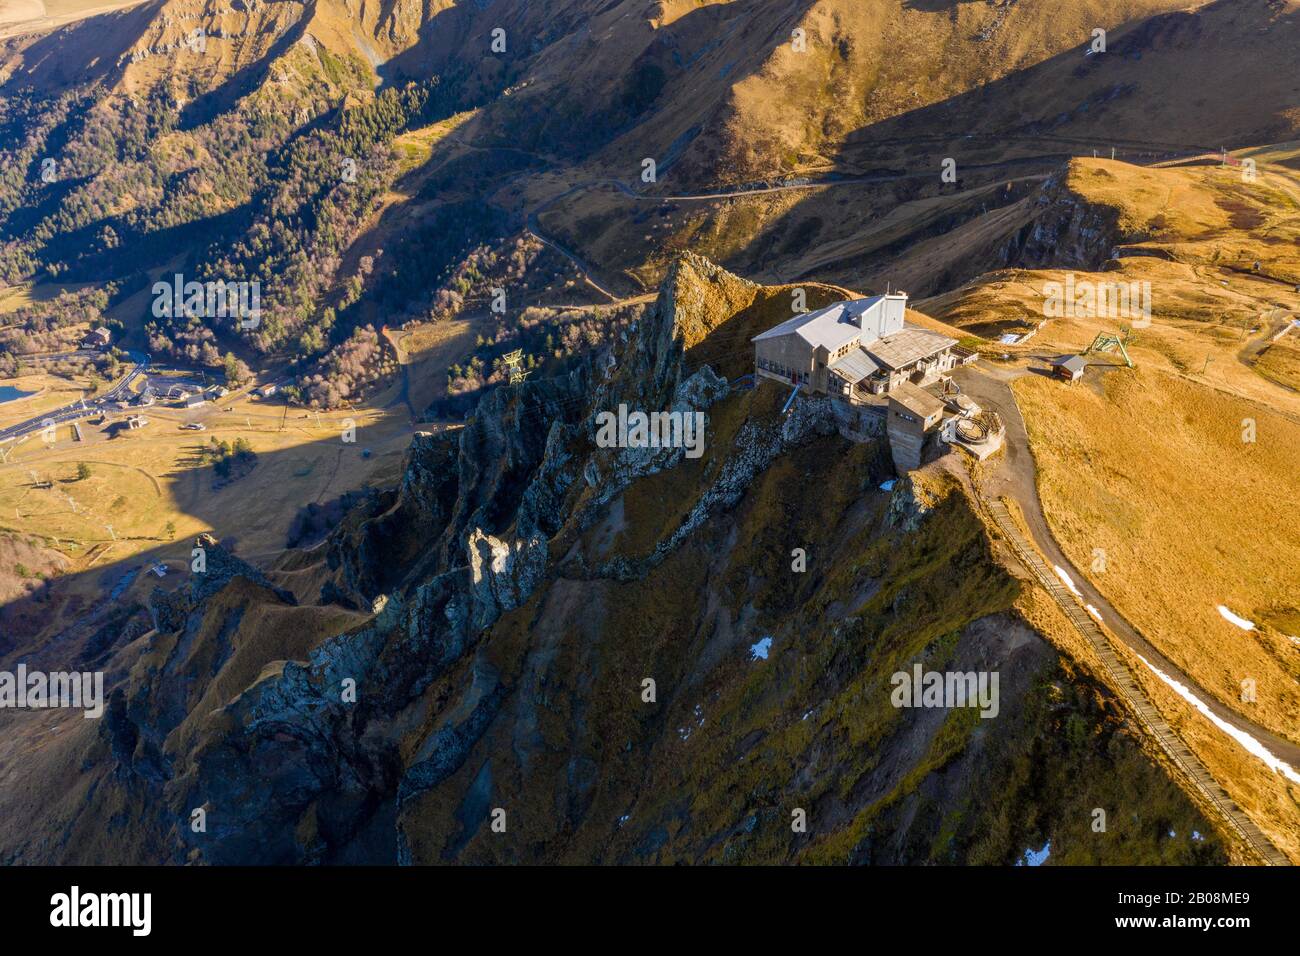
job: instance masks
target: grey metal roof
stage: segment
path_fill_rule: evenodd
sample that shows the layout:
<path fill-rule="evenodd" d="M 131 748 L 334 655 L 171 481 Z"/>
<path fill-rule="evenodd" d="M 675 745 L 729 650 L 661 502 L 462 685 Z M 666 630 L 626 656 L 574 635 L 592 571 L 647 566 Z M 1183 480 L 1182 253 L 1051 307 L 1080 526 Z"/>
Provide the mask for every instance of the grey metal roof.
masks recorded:
<path fill-rule="evenodd" d="M 885 337 L 866 346 L 868 352 L 878 364 L 892 370 L 903 368 L 957 344 L 956 340 L 928 330 L 914 327 L 907 327 L 902 331 Z"/>
<path fill-rule="evenodd" d="M 754 337 L 752 341 L 760 341 L 796 333 L 813 347 L 823 346 L 832 351 L 858 338 L 861 333 L 860 315 L 885 299 L 884 295 L 838 302 L 812 312 L 800 314 Z"/>
<path fill-rule="evenodd" d="M 851 384 L 855 384 L 869 377 L 878 371 L 879 367 L 861 346 L 848 353 L 840 359 L 830 364 L 829 368 L 839 376 Z"/>
<path fill-rule="evenodd" d="M 1082 372 L 1086 367 L 1087 363 L 1085 359 L 1078 355 L 1072 355 L 1063 357 L 1053 360 L 1052 364 L 1066 369 L 1072 372 Z"/>

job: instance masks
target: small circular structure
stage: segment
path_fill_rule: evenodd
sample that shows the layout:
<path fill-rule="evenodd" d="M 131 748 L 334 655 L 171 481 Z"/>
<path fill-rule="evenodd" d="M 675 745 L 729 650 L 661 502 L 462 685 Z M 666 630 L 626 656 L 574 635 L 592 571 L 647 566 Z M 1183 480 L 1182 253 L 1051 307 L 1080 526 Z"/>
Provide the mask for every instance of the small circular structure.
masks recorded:
<path fill-rule="evenodd" d="M 958 438 L 966 442 L 979 443 L 987 439 L 989 431 L 986 425 L 976 419 L 960 419 L 956 425 L 956 431 Z"/>
<path fill-rule="evenodd" d="M 983 444 L 1002 432 L 1003 426 L 1000 418 L 996 412 L 988 411 L 983 411 L 972 417 L 958 420 L 955 427 L 956 435 L 958 439 L 969 444 Z"/>

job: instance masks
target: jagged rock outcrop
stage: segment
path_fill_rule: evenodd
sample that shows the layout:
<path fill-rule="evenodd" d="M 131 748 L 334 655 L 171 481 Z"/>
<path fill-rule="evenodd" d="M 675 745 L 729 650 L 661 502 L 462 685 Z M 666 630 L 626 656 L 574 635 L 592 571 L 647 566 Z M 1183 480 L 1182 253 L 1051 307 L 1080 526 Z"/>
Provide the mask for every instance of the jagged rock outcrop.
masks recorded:
<path fill-rule="evenodd" d="M 469 534 L 467 549 L 476 605 L 481 609 L 474 622 L 480 626 L 487 626 L 503 612 L 521 606 L 541 582 L 547 563 L 546 539 L 536 534 L 526 539 L 517 538 L 512 542 L 506 542 L 476 529 Z"/>
<path fill-rule="evenodd" d="M 706 365 L 688 374 L 682 361 L 689 336 L 721 325 L 749 294 L 740 282 L 699 259 L 672 269 L 657 301 L 625 338 L 564 376 L 494 391 L 460 432 L 414 437 L 398 488 L 365 497 L 327 542 L 323 601 L 304 606 L 214 542 L 207 545 L 208 572 L 183 592 L 153 601 L 156 625 L 126 685 L 112 696 L 94 753 L 108 774 L 82 812 L 89 818 L 126 803 L 152 830 L 141 860 L 233 864 L 521 860 L 828 859 L 892 862 L 1001 858 L 1039 833 L 1014 828 L 990 849 L 975 838 L 989 827 L 981 787 L 1038 795 L 1037 769 L 1095 780 L 1086 746 L 1009 762 L 1004 755 L 1066 739 L 1036 722 L 1100 718 L 1095 708 L 1042 710 L 1035 695 L 1056 656 L 1007 610 L 1018 585 L 991 561 L 981 527 L 953 488 L 904 479 L 886 501 L 876 489 L 889 468 L 883 444 L 845 442 L 828 399 L 800 399 L 783 416 L 775 391 L 735 392 Z M 976 732 L 951 772 L 932 748 L 951 746 L 942 711 L 901 715 L 871 704 L 894 668 L 922 660 L 940 665 L 951 657 L 1009 670 L 1000 711 L 1010 719 Z M 688 459 L 681 448 L 600 447 L 596 417 L 620 405 L 706 416 L 707 451 Z M 793 799 L 811 808 L 817 833 L 790 842 L 783 809 Z M 510 838 L 485 844 L 489 809 L 509 805 Z M 1165 802 L 1169 795 L 1144 763 L 1132 772 Z M 969 817 L 973 830 L 953 833 L 941 821 Z M 658 680 L 658 699 L 644 703 L 646 677 Z"/>
<path fill-rule="evenodd" d="M 933 496 L 921 488 L 910 473 L 896 480 L 891 490 L 885 521 L 888 526 L 906 532 L 915 532 L 933 507 Z"/>
<path fill-rule="evenodd" d="M 162 631 L 175 630 L 183 625 L 187 616 L 203 606 L 205 601 L 225 588 L 234 579 L 239 577 L 271 591 L 281 600 L 289 604 L 298 603 L 292 593 L 272 584 L 264 572 L 238 557 L 207 535 L 203 535 L 195 543 L 192 571 L 186 587 L 171 592 L 155 587 L 150 599 L 149 610 L 155 628 Z"/>
<path fill-rule="evenodd" d="M 1092 204 L 1069 188 L 1070 165 L 1066 165 L 1047 179 L 1042 186 L 1035 201 L 1030 221 L 1008 239 L 1000 254 L 999 266 L 1021 268 L 1074 268 L 1097 272 L 1113 255 L 1120 242 L 1133 240 L 1122 236 L 1117 209 Z"/>
<path fill-rule="evenodd" d="M 549 539 L 568 521 L 581 519 L 639 476 L 675 466 L 684 449 L 601 449 L 595 445 L 595 415 L 613 403 L 693 414 L 727 394 L 728 384 L 707 368 L 683 378 L 681 317 L 700 306 L 691 278 L 674 273 L 658 303 L 621 346 L 564 376 L 496 391 L 485 398 L 473 419 L 455 436 L 422 434 L 413 439 L 397 492 L 372 496 L 337 529 L 327 544 L 328 566 L 334 573 L 323 594 L 352 608 L 380 610 L 368 624 L 323 642 L 302 664 L 287 660 L 266 668 L 251 685 L 223 707 L 215 724 L 194 729 L 189 751 L 162 756 L 184 716 L 183 695 L 169 694 L 161 681 L 181 665 L 186 643 L 208 627 L 203 611 L 236 578 L 270 589 L 267 578 L 219 546 L 207 547 L 208 570 L 185 593 L 157 595 L 152 608 L 158 630 L 179 635 L 159 670 L 137 682 L 129 696 L 116 702 L 105 732 L 124 771 L 147 765 L 155 783 L 172 774 L 163 789 L 171 820 L 184 820 L 189 808 L 204 807 L 212 825 L 198 835 L 179 825 L 174 832 L 186 860 L 281 862 L 317 858 L 331 847 L 357 839 L 376 813 L 390 820 L 405 795 L 421 792 L 459 765 L 458 758 L 473 742 L 505 692 L 488 669 L 479 671 L 454 709 L 410 756 L 403 756 L 391 726 L 409 721 L 427 687 L 469 654 L 480 634 L 503 614 L 525 604 L 546 578 L 550 561 Z M 816 418 L 799 410 L 765 443 L 749 436 L 699 514 L 733 499 L 758 469 Z M 305 813 L 329 836 L 302 838 Z M 575 510 L 573 496 L 586 494 L 593 479 L 600 488 L 591 501 Z M 713 284 L 731 282 L 715 267 L 697 264 Z M 139 760 L 143 740 L 149 740 L 149 760 Z"/>
<path fill-rule="evenodd" d="M 329 596 L 363 608 L 410 571 L 413 564 L 420 562 L 432 541 L 437 541 L 449 522 L 456 498 L 456 477 L 457 443 L 452 437 L 421 432 L 414 437 L 406 453 L 401 482 L 395 495 L 376 496 L 363 508 L 354 509 L 327 542 L 328 566 L 338 574 L 330 584 Z"/>

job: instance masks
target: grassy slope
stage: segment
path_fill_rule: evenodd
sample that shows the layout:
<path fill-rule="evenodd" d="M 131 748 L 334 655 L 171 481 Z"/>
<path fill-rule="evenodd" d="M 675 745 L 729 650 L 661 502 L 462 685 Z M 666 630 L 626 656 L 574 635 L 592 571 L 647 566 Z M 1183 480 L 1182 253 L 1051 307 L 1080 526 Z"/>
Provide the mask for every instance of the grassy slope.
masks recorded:
<path fill-rule="evenodd" d="M 1106 571 L 1089 575 L 1139 629 L 1208 690 L 1283 735 L 1298 737 L 1300 653 L 1270 621 L 1295 610 L 1300 541 L 1278 517 L 1300 492 L 1295 450 L 1300 443 L 1300 425 L 1171 376 L 1141 367 L 1136 373 L 1113 372 L 1105 378 L 1101 395 L 1089 388 L 1064 389 L 1037 375 L 1019 381 L 1016 388 L 1041 472 L 1040 489 L 1057 538 L 1080 569 L 1091 567 L 1094 548 L 1105 549 Z M 1225 621 L 1215 610 L 1220 603 L 1265 627 L 1260 632 L 1244 632 Z M 1241 704 L 1241 682 L 1249 677 L 1258 682 L 1258 703 Z M 1260 435 L 1255 443 L 1242 442 L 1242 420 L 1256 418 Z"/>
<path fill-rule="evenodd" d="M 1292 284 L 1299 268 L 1300 208 L 1293 169 L 1262 164 L 1253 184 L 1232 168 L 1145 169 L 1091 160 L 1076 162 L 1068 181 L 1079 200 L 1117 211 L 1119 244 L 1162 256 L 1125 258 L 1104 275 L 1075 271 L 1075 279 L 1147 281 L 1152 289 L 1153 325 L 1135 332 L 1130 348 L 1138 369 L 1090 370 L 1084 383 L 1070 389 L 1031 373 L 1013 383 L 1027 421 L 1049 522 L 1068 555 L 1143 633 L 1225 703 L 1293 740 L 1300 725 L 1300 658 L 1290 636 L 1297 636 L 1296 573 L 1300 552 L 1284 518 L 1299 495 L 1300 404 L 1288 378 L 1293 347 L 1285 338 L 1254 355 L 1300 304 Z M 1162 689 L 1148 681 L 1173 722 L 1277 844 L 1296 852 L 1297 793 Z M 1043 319 L 1043 283 L 1065 280 L 1065 270 L 1005 270 L 921 305 L 950 322 L 990 336 L 1006 329 L 1025 330 Z M 1026 345 L 999 347 L 1012 354 L 1012 366 L 1042 367 L 1044 358 L 1083 349 L 1099 331 L 1115 331 L 1131 319 L 1054 318 Z M 1259 624 L 1259 630 L 1244 633 L 1217 614 L 1218 603 Z M 1257 701 L 1242 702 L 1241 681 L 1256 681 Z M 1095 548 L 1106 551 L 1106 571 L 1092 571 Z M 1255 441 L 1242 440 L 1247 419 L 1255 423 Z M 1114 357 L 1098 356 L 1095 361 L 1114 366 Z"/>
<path fill-rule="evenodd" d="M 169 860 L 176 847 L 166 835 L 167 821 L 160 842 L 156 806 L 120 784 L 108 771 L 108 742 L 100 732 L 103 724 L 68 711 L 18 713 L 19 731 L 0 738 L 0 799 L 5 806 L 0 818 L 0 845 L 24 859 L 48 859 L 51 853 L 63 862 L 95 865 L 120 864 L 123 860 L 156 863 Z M 289 607 L 261 587 L 239 579 L 212 599 L 212 613 L 193 635 L 148 634 L 123 649 L 113 658 L 109 683 L 143 657 L 149 666 L 174 671 L 172 693 L 148 702 L 170 725 L 183 718 L 169 737 L 170 746 L 180 749 L 193 747 L 195 738 L 222 726 L 221 706 L 266 673 L 272 673 L 287 659 L 303 659 L 323 640 L 358 624 L 362 617 L 337 607 Z M 50 789 L 49 780 L 61 780 L 59 787 Z M 107 818 L 118 822 L 104 827 Z M 174 655 L 179 641 L 183 650 Z"/>
<path fill-rule="evenodd" d="M 193 536 L 205 530 L 238 542 L 241 555 L 262 565 L 283 549 L 287 532 L 298 510 L 309 502 L 323 502 L 367 484 L 392 484 L 411 431 L 405 416 L 388 413 L 382 405 L 394 396 L 396 385 L 365 407 L 318 415 L 241 397 L 203 407 L 196 413 L 157 406 L 144 410 L 150 425 L 109 439 L 99 427 L 83 421 L 84 443 L 75 443 L 66 427 L 59 428 L 56 444 L 48 449 L 38 435 L 13 450 L 7 463 L 0 466 L 0 530 L 37 538 L 71 559 L 70 570 L 88 570 L 84 562 L 95 557 L 94 574 L 73 575 L 55 589 L 58 600 L 44 612 L 46 629 L 63 623 L 58 609 L 66 598 L 73 613 L 81 600 L 95 600 L 130 567 L 158 559 L 185 562 Z M 227 442 L 246 437 L 259 457 L 257 466 L 245 477 L 216 489 L 211 468 L 200 463 L 196 451 L 213 437 Z M 340 439 L 346 419 L 355 422 L 357 441 L 346 444 Z M 206 432 L 183 431 L 179 424 L 192 418 L 206 423 Z M 78 463 L 90 463 L 92 476 L 76 481 Z M 51 489 L 33 488 L 32 475 L 54 482 Z M 151 582 L 141 575 L 134 588 L 147 590 Z M 174 537 L 166 534 L 167 523 L 174 525 Z M 111 568 L 111 580 L 99 573 Z"/>
<path fill-rule="evenodd" d="M 1300 347 L 1296 343 L 1296 334 L 1293 330 L 1284 338 L 1268 346 L 1256 361 L 1255 370 L 1265 377 L 1289 389 L 1300 391 Z"/>
<path fill-rule="evenodd" d="M 1240 680 L 1253 676 L 1261 688 L 1255 716 L 1278 732 L 1294 736 L 1300 701 L 1293 686 L 1298 669 L 1294 646 L 1273 626 L 1250 636 L 1227 624 L 1214 609 L 1220 602 L 1260 623 L 1286 619 L 1295 605 L 1295 573 L 1300 553 L 1275 519 L 1280 505 L 1300 495 L 1295 449 L 1300 438 L 1300 401 L 1265 377 L 1272 364 L 1255 369 L 1238 357 L 1244 346 L 1272 331 L 1265 319 L 1277 305 L 1300 306 L 1289 282 L 1300 267 L 1300 204 L 1289 197 L 1295 183 L 1289 170 L 1261 166 L 1258 181 L 1243 184 L 1239 172 L 1217 168 L 1147 169 L 1087 159 L 1071 166 L 1068 188 L 1083 201 L 1117 210 L 1121 244 L 1174 259 L 1140 257 L 1121 259 L 1121 269 L 1096 276 L 1076 271 L 1076 280 L 1150 282 L 1154 325 L 1137 331 L 1132 350 L 1140 368 L 1092 380 L 1093 386 L 1065 389 L 1032 374 L 1016 382 L 1041 472 L 1040 485 L 1055 532 L 1080 569 L 1091 567 L 1093 547 L 1106 548 L 1112 573 L 1095 581 L 1163 649 L 1228 703 L 1238 702 Z M 1043 317 L 1043 282 L 1065 280 L 1064 270 L 1038 270 L 991 275 L 923 306 L 955 324 L 987 334 L 1034 324 Z M 1029 344 L 1008 349 L 1021 359 L 1080 349 L 1100 330 L 1114 330 L 1123 320 L 1096 318 L 1052 319 Z M 1242 441 L 1244 419 L 1256 421 L 1256 441 Z M 1288 345 L 1271 347 L 1281 359 Z"/>
<path fill-rule="evenodd" d="M 1156 147 L 1122 145 L 1126 140 L 1190 145 L 1286 135 L 1295 128 L 1294 89 L 1283 77 L 1300 25 L 1294 5 L 1115 2 L 928 5 L 824 0 L 809 5 L 796 25 L 808 32 L 808 52 L 796 53 L 788 40 L 793 21 L 758 25 L 738 13 L 743 4 L 710 5 L 707 16 L 674 4 L 659 28 L 662 44 L 682 47 L 664 66 L 668 84 L 644 115 L 575 168 L 536 178 L 525 185 L 526 205 L 534 206 L 578 183 L 613 177 L 650 194 L 670 195 L 828 171 L 937 170 L 941 157 L 953 156 L 962 168 L 1015 155 L 1083 154 L 1119 141 L 1122 155 L 1142 155 Z M 951 265 L 940 238 L 926 261 L 885 276 L 873 271 L 892 232 L 882 220 L 912 198 L 871 186 L 654 206 L 590 188 L 549 209 L 542 222 L 596 264 L 634 271 L 649 284 L 678 249 L 691 248 L 763 281 L 785 281 L 802 276 L 860 286 L 890 279 L 915 290 Z M 585 102 L 618 102 L 610 59 L 632 62 L 647 39 L 640 30 L 611 24 L 573 74 L 570 57 L 544 56 L 532 70 L 535 82 L 510 109 L 487 112 L 475 133 L 504 140 L 510 123 L 530 128 L 528 97 L 567 98 L 579 89 Z M 905 231 L 952 211 L 953 198 L 930 195 L 906 212 Z M 680 33 L 695 17 L 719 39 L 715 49 L 700 50 Z M 1084 45 L 1098 25 L 1109 30 L 1110 53 L 1084 59 Z M 646 155 L 667 166 L 652 187 L 636 181 Z M 685 139 L 690 141 L 674 164 L 663 158 Z M 661 61 L 653 44 L 641 56 Z M 1200 79 L 1212 73 L 1217 81 L 1208 88 Z"/>
<path fill-rule="evenodd" d="M 425 859 L 453 852 L 462 860 L 833 862 L 898 859 L 1008 863 L 1049 838 L 1062 858 L 1075 862 L 1213 860 L 1218 845 L 1187 840 L 1191 829 L 1212 833 L 1171 782 L 1150 764 L 1107 708 L 1039 643 L 1003 677 L 1026 701 L 983 726 L 964 711 L 947 717 L 891 708 L 887 675 L 919 658 L 938 669 L 988 645 L 971 622 L 983 617 L 999 635 L 1018 626 L 1008 614 L 1018 587 L 989 561 L 981 527 L 953 485 L 936 477 L 921 491 L 935 509 L 918 534 L 896 536 L 881 525 L 887 497 L 874 488 L 888 467 L 878 446 L 851 446 L 832 436 L 774 464 L 755 482 L 732 514 L 710 522 L 697 538 L 637 582 L 559 580 L 494 626 L 487 638 L 486 656 L 515 690 L 506 712 L 456 775 L 422 798 L 405 830 Z M 711 440 L 705 458 L 637 481 L 581 543 L 597 557 L 641 557 L 673 531 L 683 511 L 711 479 L 745 420 L 773 416 L 782 396 L 768 387 L 727 399 L 710 413 Z M 484 781 L 493 805 L 512 806 L 510 834 L 504 841 L 473 821 Z M 1091 834 L 1089 813 L 1094 806 L 1112 808 L 1109 834 Z M 774 637 L 769 661 L 751 661 L 745 648 L 764 634 Z M 809 834 L 792 835 L 788 821 L 794 806 L 809 810 Z M 656 678 L 659 703 L 646 706 L 638 694 L 644 676 Z M 790 548 L 808 550 L 809 572 L 791 573 Z"/>

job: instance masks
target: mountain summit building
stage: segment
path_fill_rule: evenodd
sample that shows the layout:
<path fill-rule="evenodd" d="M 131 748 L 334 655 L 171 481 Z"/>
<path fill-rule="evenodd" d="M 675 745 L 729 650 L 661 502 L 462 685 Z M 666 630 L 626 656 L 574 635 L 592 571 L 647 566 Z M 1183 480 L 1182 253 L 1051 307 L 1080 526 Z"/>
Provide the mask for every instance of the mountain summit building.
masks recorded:
<path fill-rule="evenodd" d="M 812 312 L 802 313 L 754 337 L 756 376 L 789 385 L 800 384 L 805 390 L 859 403 L 876 404 L 905 383 L 923 386 L 932 383 L 971 354 L 957 347 L 956 339 L 905 323 L 907 295 L 901 292 L 838 302 Z"/>

